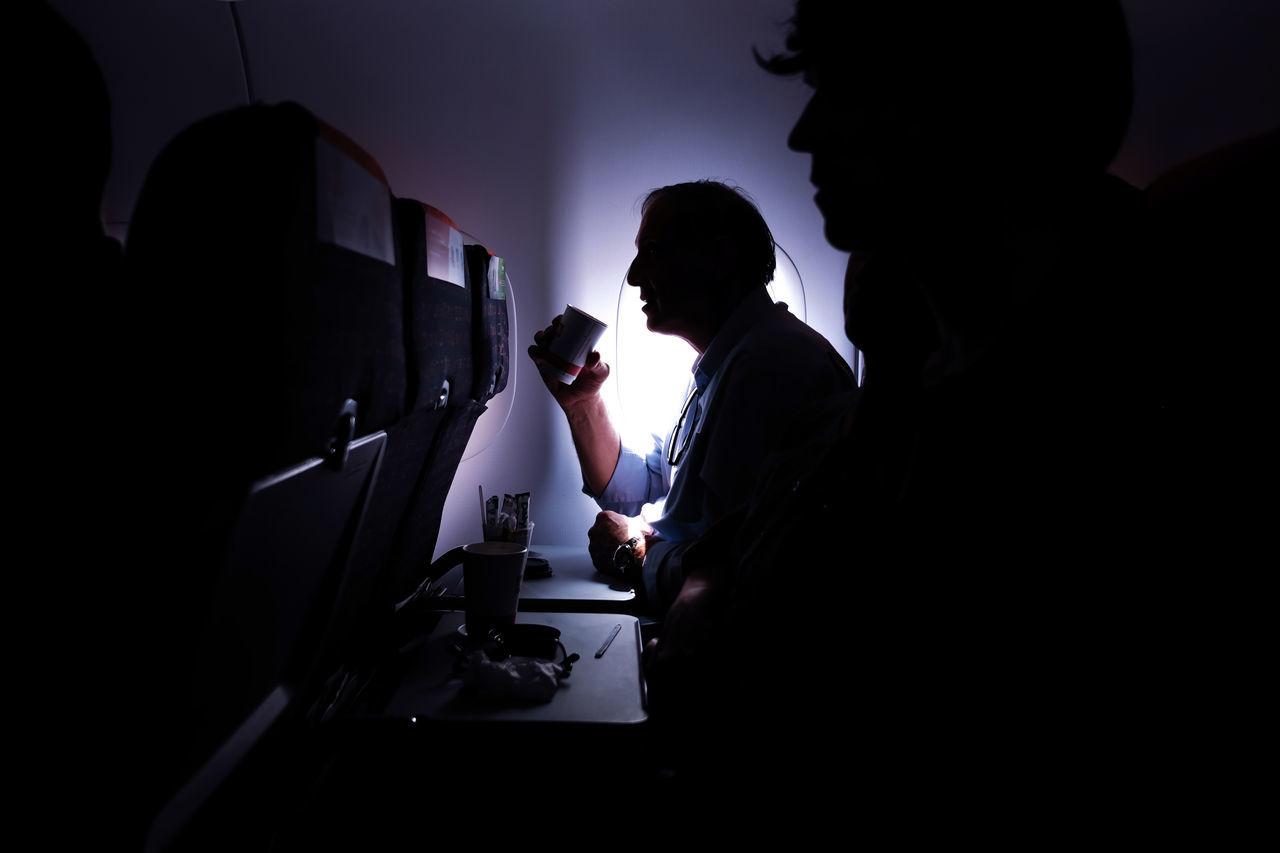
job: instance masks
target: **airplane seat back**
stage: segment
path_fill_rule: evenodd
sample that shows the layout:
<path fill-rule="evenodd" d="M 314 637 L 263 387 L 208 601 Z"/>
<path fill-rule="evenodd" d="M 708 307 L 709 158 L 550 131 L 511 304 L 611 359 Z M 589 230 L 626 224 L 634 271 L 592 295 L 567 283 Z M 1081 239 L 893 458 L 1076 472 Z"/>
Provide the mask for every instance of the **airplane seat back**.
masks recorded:
<path fill-rule="evenodd" d="M 150 569 L 166 607 L 167 670 L 197 670 L 183 698 L 217 735 L 253 710 L 252 702 L 274 679 L 288 681 L 304 729 L 342 710 L 343 684 L 385 661 L 394 641 L 394 606 L 429 574 L 445 500 L 475 424 L 492 396 L 507 387 L 506 276 L 489 281 L 488 251 L 483 249 L 483 293 L 471 286 L 475 270 L 455 225 L 439 210 L 411 199 L 396 199 L 372 156 L 297 103 L 239 107 L 201 120 L 177 135 L 155 160 L 138 200 L 125 250 L 139 355 L 135 384 L 153 390 L 138 402 L 139 417 L 154 426 L 138 459 L 152 485 L 145 500 L 149 527 L 160 532 L 148 543 Z M 276 598 L 255 602 L 245 583 L 259 571 L 309 578 L 289 583 L 263 582 Z M 280 622 L 287 617 L 296 629 L 292 653 L 280 660 Z M 302 482 L 284 475 L 317 460 L 340 478 L 310 472 Z M 379 435 L 385 439 L 345 470 L 346 453 Z M 255 500 L 264 479 L 292 479 Z M 274 526 L 246 513 L 274 505 Z M 478 345 L 485 377 L 474 376 Z M 237 677 L 253 689 L 226 690 Z M 212 735 L 195 752 L 200 757 L 213 745 Z"/>
<path fill-rule="evenodd" d="M 439 611 L 432 608 L 403 610 L 397 605 L 425 588 L 445 571 L 433 562 L 445 501 L 479 418 L 488 410 L 488 401 L 508 387 L 509 345 L 508 285 L 503 261 L 478 244 L 464 242 L 463 233 L 446 213 L 433 206 L 411 198 L 396 198 L 394 206 L 401 250 L 408 388 L 405 416 L 387 429 L 388 439 L 378 478 L 355 542 L 328 633 L 323 668 L 331 677 L 307 713 L 316 724 L 349 718 L 378 707 L 382 690 L 395 683 L 396 651 L 405 638 L 430 628 Z"/>
<path fill-rule="evenodd" d="M 324 450 L 347 399 L 356 401 L 356 436 L 389 426 L 403 414 L 406 382 L 400 286 L 390 192 L 378 164 L 346 137 L 297 104 L 241 107 L 201 120 L 178 135 L 155 160 L 138 199 L 125 248 L 130 274 L 156 320 L 149 331 L 169 356 L 160 370 L 168 392 L 162 407 L 189 419 L 183 427 L 209 439 L 204 450 L 223 453 L 235 470 L 253 475 L 278 469 Z"/>
<path fill-rule="evenodd" d="M 1180 748 L 1159 767 L 1161 802 L 1192 806 L 1205 826 L 1218 827 L 1240 814 L 1240 803 L 1255 801 L 1258 792 L 1249 774 L 1241 774 L 1237 757 L 1250 754 L 1271 722 L 1250 709 L 1261 708 L 1257 674 L 1271 664 L 1261 632 L 1271 588 L 1256 555 L 1268 553 L 1274 513 L 1266 494 L 1274 443 L 1271 391 L 1274 384 L 1275 282 L 1280 279 L 1275 245 L 1280 229 L 1280 127 L 1222 145 L 1168 168 L 1147 186 L 1147 247 L 1150 252 L 1150 287 L 1164 305 L 1152 321 L 1162 332 L 1150 349 L 1170 367 L 1163 377 L 1163 428 L 1152 438 L 1164 451 L 1163 507 L 1168 514 L 1167 543 L 1154 542 L 1149 557 L 1153 579 L 1146 601 L 1145 635 L 1153 640 L 1137 674 L 1155 712 L 1142 721 L 1160 757 L 1174 738 Z M 1188 730 L 1206 733 L 1202 738 L 1182 738 Z"/>
<path fill-rule="evenodd" d="M 403 337 L 406 355 L 406 394 L 404 415 L 388 429 L 389 438 L 382 470 L 351 559 L 331 627 L 325 665 L 332 673 L 366 673 L 380 662 L 394 642 L 394 605 L 424 577 L 434 550 L 445 500 L 461 457 L 451 449 L 465 444 L 482 409 L 472 400 L 473 342 L 472 282 L 463 258 L 461 231 L 444 212 L 414 199 L 396 198 L 392 201 L 401 259 L 403 298 Z"/>
<path fill-rule="evenodd" d="M 1272 380 L 1275 315 L 1268 309 L 1277 276 L 1275 235 L 1280 232 L 1280 127 L 1220 146 L 1168 168 L 1147 186 L 1146 248 L 1149 253 L 1149 287 L 1161 305 L 1150 321 L 1161 332 L 1149 349 L 1168 368 L 1159 373 L 1166 421 L 1169 426 L 1170 468 L 1176 472 L 1172 489 L 1193 517 L 1187 520 L 1199 528 L 1206 519 L 1201 512 L 1233 518 L 1232 527 L 1253 530 L 1259 505 L 1245 497 L 1236 479 L 1241 472 L 1255 469 L 1270 438 L 1257 432 L 1270 408 L 1267 391 Z"/>
<path fill-rule="evenodd" d="M 121 416 L 138 426 L 136 446 L 128 448 L 136 484 L 137 550 L 131 573 L 153 604 L 147 615 L 153 691 L 140 706 L 159 721 L 153 734 L 160 774 L 175 787 L 210 772 L 228 738 L 273 696 L 289 699 L 272 717 L 291 731 L 319 678 L 317 663 L 342 577 L 379 472 L 386 434 L 403 416 L 407 396 L 401 275 L 390 189 L 377 162 L 348 137 L 294 102 L 235 108 L 199 120 L 175 136 L 153 162 L 137 200 L 125 248 L 126 294 L 134 369 L 122 394 Z M 224 754 L 217 776 L 229 771 Z"/>
<path fill-rule="evenodd" d="M 410 484 L 405 511 L 392 535 L 390 560 L 383 592 L 383 605 L 392 605 L 412 592 L 427 575 L 436 545 L 444 503 L 471 432 L 485 405 L 473 395 L 475 323 L 473 296 L 477 283 L 465 259 L 462 232 L 448 215 L 436 207 L 414 199 L 401 198 L 396 201 L 402 243 L 405 247 L 405 290 L 406 344 L 410 354 L 410 387 L 415 413 L 429 412 L 436 425 L 414 482 Z"/>
<path fill-rule="evenodd" d="M 412 594 L 426 581 L 434 579 L 432 561 L 437 545 L 444 504 L 479 417 L 487 411 L 488 402 L 507 387 L 509 368 L 508 288 L 504 262 L 478 243 L 464 243 L 462 233 L 448 215 L 427 203 L 405 198 L 396 200 L 396 210 L 404 248 L 406 336 L 410 367 L 411 411 L 407 419 L 433 419 L 435 430 L 414 429 L 413 443 L 431 439 L 415 481 L 407 484 L 408 504 L 394 531 L 388 529 L 375 536 L 367 529 L 365 539 L 390 550 L 390 564 L 378 592 L 381 612 Z M 399 436 L 392 436 L 392 455 Z"/>
<path fill-rule="evenodd" d="M 1174 335 L 1201 350 L 1201 357 L 1184 360 L 1183 379 L 1205 380 L 1208 391 L 1223 387 L 1221 370 L 1229 366 L 1219 361 L 1242 346 L 1265 343 L 1257 336 L 1249 333 L 1252 320 L 1271 321 L 1251 303 L 1274 277 L 1277 257 L 1272 249 L 1277 223 L 1277 191 L 1280 187 L 1280 127 L 1267 132 L 1228 143 L 1177 164 L 1157 176 L 1147 187 L 1148 242 L 1154 285 L 1169 294 L 1168 302 L 1181 310 L 1161 318 Z M 1231 375 L 1249 366 L 1248 360 L 1238 360 L 1228 370 Z M 1190 399 L 1172 393 L 1171 405 Z"/>

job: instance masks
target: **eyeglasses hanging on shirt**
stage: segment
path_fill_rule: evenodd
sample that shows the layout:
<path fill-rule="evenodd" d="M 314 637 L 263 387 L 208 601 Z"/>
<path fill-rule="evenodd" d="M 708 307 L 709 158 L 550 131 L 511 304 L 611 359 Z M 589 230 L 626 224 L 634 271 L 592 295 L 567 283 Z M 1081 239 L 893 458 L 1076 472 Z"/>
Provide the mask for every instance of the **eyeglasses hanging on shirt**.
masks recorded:
<path fill-rule="evenodd" d="M 683 406 L 679 419 L 673 429 L 667 444 L 667 461 L 673 467 L 677 466 L 686 454 L 688 447 L 695 432 L 700 408 L 698 403 L 702 389 L 695 383 L 689 393 Z"/>

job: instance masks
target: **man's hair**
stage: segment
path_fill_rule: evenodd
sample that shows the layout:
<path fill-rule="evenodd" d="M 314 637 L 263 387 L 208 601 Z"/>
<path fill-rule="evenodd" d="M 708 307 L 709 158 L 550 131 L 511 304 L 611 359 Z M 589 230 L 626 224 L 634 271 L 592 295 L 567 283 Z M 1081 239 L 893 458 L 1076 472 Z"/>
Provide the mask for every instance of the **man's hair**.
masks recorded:
<path fill-rule="evenodd" d="M 724 260 L 730 264 L 733 277 L 749 289 L 766 286 L 773 279 L 776 267 L 775 242 L 768 226 L 753 200 L 741 189 L 719 180 L 702 179 L 652 189 L 641 202 L 642 216 L 658 201 L 669 202 L 675 211 L 673 221 L 681 236 L 703 245 L 714 251 L 722 251 Z"/>
<path fill-rule="evenodd" d="M 814 70 L 818 86 L 844 87 L 869 97 L 902 97 L 910 101 L 916 93 L 941 92 L 939 102 L 968 115 L 980 115 L 992 138 L 1030 149 L 1033 157 L 1052 156 L 1070 168 L 1105 168 L 1114 158 L 1128 128 L 1133 105 L 1132 52 L 1126 20 L 1119 0 L 986 0 L 978 3 L 938 2 L 908 5 L 897 0 L 796 0 L 783 52 L 766 57 L 755 51 L 757 63 L 772 73 L 789 76 Z"/>

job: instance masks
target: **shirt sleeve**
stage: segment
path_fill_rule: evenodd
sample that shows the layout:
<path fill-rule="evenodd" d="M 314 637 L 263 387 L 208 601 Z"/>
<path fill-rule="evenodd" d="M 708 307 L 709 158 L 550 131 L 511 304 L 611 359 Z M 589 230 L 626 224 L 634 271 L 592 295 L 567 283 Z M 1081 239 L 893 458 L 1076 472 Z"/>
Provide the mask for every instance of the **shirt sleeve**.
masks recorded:
<path fill-rule="evenodd" d="M 647 548 L 641 570 L 643 602 L 644 609 L 657 616 L 664 614 L 679 593 L 685 579 L 681 556 L 693 542 L 673 542 L 660 540 L 651 540 Z"/>
<path fill-rule="evenodd" d="M 710 561 L 721 562 L 728 559 L 744 520 L 748 508 L 744 506 L 720 519 L 696 540 L 681 542 L 650 540 L 642 567 L 641 605 L 646 613 L 662 618 L 679 594 L 687 577 L 700 563 L 705 569 Z"/>
<path fill-rule="evenodd" d="M 666 459 L 664 441 L 658 435 L 652 435 L 653 447 L 645 453 L 623 446 L 612 477 L 600 495 L 594 495 L 584 481 L 582 492 L 593 498 L 601 508 L 632 517 L 639 515 L 644 504 L 657 503 L 668 494 L 671 480 L 671 469 Z"/>

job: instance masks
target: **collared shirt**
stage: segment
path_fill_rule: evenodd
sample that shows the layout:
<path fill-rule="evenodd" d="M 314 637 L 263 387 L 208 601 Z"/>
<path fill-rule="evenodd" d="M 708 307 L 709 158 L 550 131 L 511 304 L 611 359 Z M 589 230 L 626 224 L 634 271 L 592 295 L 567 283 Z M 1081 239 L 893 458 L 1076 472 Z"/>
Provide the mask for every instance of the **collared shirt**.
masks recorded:
<path fill-rule="evenodd" d="M 856 385 L 850 366 L 823 336 L 771 300 L 765 288 L 757 288 L 745 297 L 692 367 L 698 393 L 692 439 L 677 467 L 669 466 L 665 439 L 655 436 L 653 446 L 646 451 L 624 446 L 613 476 L 602 493 L 594 497 L 601 508 L 636 517 L 644 506 L 665 499 L 662 517 L 651 523 L 660 541 L 651 540 L 644 562 L 644 593 L 651 611 L 663 614 L 684 581 L 678 553 L 713 523 L 748 500 L 762 461 L 772 453 L 808 434 L 807 411 L 828 395 L 852 390 Z"/>

